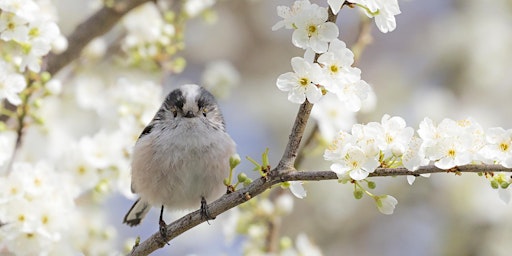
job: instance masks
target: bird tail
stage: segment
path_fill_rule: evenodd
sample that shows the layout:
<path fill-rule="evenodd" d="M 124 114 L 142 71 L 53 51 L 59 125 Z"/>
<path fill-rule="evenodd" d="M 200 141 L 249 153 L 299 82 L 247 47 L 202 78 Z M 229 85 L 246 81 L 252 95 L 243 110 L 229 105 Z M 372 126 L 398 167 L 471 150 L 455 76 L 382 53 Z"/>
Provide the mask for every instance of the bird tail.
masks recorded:
<path fill-rule="evenodd" d="M 149 211 L 152 207 L 148 203 L 144 201 L 139 198 L 133 205 L 125 216 L 123 222 L 130 226 L 134 226 L 138 225 Z"/>

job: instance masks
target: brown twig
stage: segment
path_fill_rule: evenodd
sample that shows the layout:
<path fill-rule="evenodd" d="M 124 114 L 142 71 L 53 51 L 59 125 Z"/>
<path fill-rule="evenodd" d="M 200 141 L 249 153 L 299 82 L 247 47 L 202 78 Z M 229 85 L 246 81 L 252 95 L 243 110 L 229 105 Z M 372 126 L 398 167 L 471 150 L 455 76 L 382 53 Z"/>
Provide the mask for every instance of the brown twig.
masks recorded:
<path fill-rule="evenodd" d="M 336 173 L 329 171 L 286 172 L 274 169 L 271 173 L 280 175 L 271 175 L 265 178 L 263 177 L 256 180 L 247 186 L 232 193 L 225 195 L 208 205 L 208 208 L 212 217 L 218 216 L 224 212 L 241 204 L 260 194 L 273 186 L 286 181 L 311 181 L 334 180 L 338 179 Z M 188 230 L 204 222 L 201 216 L 200 210 L 196 211 L 186 215 L 167 226 L 167 242 Z M 447 170 L 440 169 L 434 166 L 420 167 L 416 172 L 411 172 L 404 168 L 388 168 L 390 169 L 379 168 L 368 176 L 372 177 L 400 176 L 411 175 L 417 175 L 431 173 L 447 173 Z M 133 249 L 130 255 L 146 255 L 164 246 L 159 232 L 157 232 Z M 498 165 L 466 165 L 457 167 L 457 171 L 461 173 L 508 172 L 512 172 L 512 168 L 508 168 Z"/>
<path fill-rule="evenodd" d="M 85 46 L 93 39 L 106 33 L 128 12 L 138 6 L 152 0 L 117 0 L 111 5 L 103 7 L 83 22 L 77 26 L 73 32 L 67 37 L 69 47 L 63 52 L 59 54 L 49 54 L 45 62 L 46 65 L 45 70 L 54 75 L 64 67 L 79 57 Z"/>

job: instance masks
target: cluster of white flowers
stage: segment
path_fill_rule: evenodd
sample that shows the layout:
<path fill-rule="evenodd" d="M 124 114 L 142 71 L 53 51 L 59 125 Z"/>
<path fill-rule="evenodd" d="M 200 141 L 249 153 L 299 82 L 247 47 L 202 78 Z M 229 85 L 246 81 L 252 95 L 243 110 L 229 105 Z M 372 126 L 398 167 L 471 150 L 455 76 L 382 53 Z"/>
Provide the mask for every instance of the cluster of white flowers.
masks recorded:
<path fill-rule="evenodd" d="M 243 246 L 244 255 L 260 255 L 264 254 L 265 243 L 265 239 L 268 235 L 269 230 L 268 223 L 277 219 L 282 218 L 292 213 L 294 205 L 293 197 L 289 194 L 282 194 L 270 201 L 267 193 L 244 204 L 230 212 L 230 216 L 224 228 L 224 234 L 230 242 L 237 233 L 246 236 L 247 239 Z M 294 244 L 291 238 L 285 236 L 280 238 L 279 243 L 278 254 L 291 256 L 306 255 L 323 255 L 318 247 L 308 238 L 306 234 L 301 233 L 297 237 Z"/>
<path fill-rule="evenodd" d="M 130 188 L 130 174 L 129 161 L 132 147 L 144 125 L 150 121 L 162 101 L 162 88 L 153 81 L 149 75 L 132 71 L 123 78 L 112 78 L 111 73 L 102 75 L 100 71 L 92 72 L 83 69 L 81 74 L 69 79 L 67 83 L 71 86 L 63 88 L 62 94 L 49 96 L 40 101 L 37 109 L 32 109 L 32 115 L 44 117 L 42 125 L 32 125 L 25 127 L 23 141 L 17 152 L 8 176 L 2 178 L 0 198 L 0 222 L 6 223 L 0 230 L 0 249 L 22 255 L 25 250 L 29 255 L 35 252 L 62 254 L 74 254 L 79 251 L 88 252 L 92 248 L 101 253 L 112 252 L 115 233 L 104 219 L 96 219 L 94 224 L 96 228 L 83 223 L 98 210 L 87 211 L 91 206 L 102 202 L 106 195 L 119 192 L 128 197 L 133 197 Z M 26 202 L 26 207 L 19 210 L 33 209 L 29 214 L 38 214 L 39 205 L 47 203 L 52 208 L 51 217 L 58 215 L 74 216 L 73 222 L 56 216 L 63 224 L 49 231 L 43 228 L 39 216 L 26 215 L 35 221 L 26 222 L 24 227 L 14 223 L 19 222 L 14 211 L 22 202 Z M 4 171 L 9 165 L 15 140 L 15 133 L 8 130 L 0 132 L 0 166 Z M 45 193 L 39 192 L 37 198 L 22 191 L 31 189 L 33 177 L 43 172 L 48 176 L 44 184 Z M 27 245 L 25 239 L 31 239 L 31 245 L 21 249 L 13 246 Z M 32 167 L 22 162 L 44 162 Z M 76 199 L 94 197 L 94 203 Z M 12 196 L 8 193 L 23 193 L 28 197 Z M 66 253 L 61 253 L 64 246 L 67 246 Z M 67 201 L 58 198 L 65 195 Z M 63 201 L 65 205 L 54 205 Z M 7 212 L 2 209 L 13 209 Z M 5 188 L 4 184 L 11 184 Z M 72 193 L 67 190 L 73 188 Z"/>
<path fill-rule="evenodd" d="M 351 0 L 348 2 L 353 3 L 358 5 L 364 9 L 367 16 L 371 18 L 375 18 L 375 21 L 377 26 L 381 32 L 385 33 L 393 31 L 396 27 L 396 23 L 395 16 L 401 13 L 397 0 Z M 327 0 L 328 3 L 332 10 L 334 14 L 338 13 L 345 2 L 345 0 Z"/>
<path fill-rule="evenodd" d="M 40 72 L 42 57 L 49 53 L 52 48 L 57 51 L 62 51 L 67 46 L 65 38 L 61 35 L 58 26 L 52 21 L 52 17 L 41 11 L 39 5 L 32 0 L 17 0 L 13 1 L 0 1 L 0 102 L 5 99 L 15 106 L 21 103 L 20 93 L 26 88 L 27 84 L 24 76 L 20 74 L 28 69 L 33 72 Z"/>
<path fill-rule="evenodd" d="M 122 22 L 127 32 L 127 34 L 123 41 L 123 50 L 134 53 L 135 57 L 144 59 L 147 58 L 153 58 L 160 54 L 161 52 L 160 48 L 167 45 L 171 45 L 171 41 L 176 32 L 175 26 L 166 21 L 157 5 L 153 2 L 149 2 L 135 9 L 124 17 Z"/>
<path fill-rule="evenodd" d="M 2 43 L 2 57 L 11 59 L 19 71 L 23 72 L 27 68 L 31 71 L 36 72 L 40 71 L 41 60 L 42 56 L 46 55 L 53 47 L 57 47 L 59 51 L 63 50 L 67 44 L 61 42 L 64 40 L 57 25 L 52 21 L 48 15 L 41 11 L 39 6 L 35 1 L 29 0 L 17 0 L 13 1 L 0 1 L 0 39 L 5 43 Z"/>
<path fill-rule="evenodd" d="M 191 17 L 194 17 L 200 14 L 204 11 L 212 6 L 216 3 L 216 0 L 186 0 L 184 4 L 184 9 L 187 14 Z"/>
<path fill-rule="evenodd" d="M 414 136 L 414 130 L 410 127 L 406 127 L 405 121 L 400 117 L 392 117 L 385 115 L 380 123 L 372 122 L 365 125 L 357 124 L 353 126 L 351 133 L 340 131 L 334 141 L 324 153 L 324 159 L 332 161 L 331 170 L 337 173 L 340 179 L 344 179 L 348 175 L 351 179 L 360 180 L 367 178 L 369 174 L 375 171 L 377 167 L 405 167 L 411 171 L 415 171 L 421 166 L 425 166 L 432 163 L 438 168 L 447 170 L 459 166 L 470 164 L 500 164 L 506 167 L 512 167 L 512 130 L 505 130 L 501 128 L 490 128 L 487 132 L 476 122 L 470 118 L 456 121 L 446 118 L 437 125 L 430 119 L 426 118 L 421 122 L 417 131 L 418 136 Z"/>
<path fill-rule="evenodd" d="M 34 165 L 27 163 L 17 162 L 12 165 L 12 172 L 7 176 L 0 177 L 0 218 L 4 224 L 0 229 L 0 249 L 15 252 L 19 255 L 34 255 L 43 252 L 58 252 L 66 249 L 66 243 L 57 243 L 65 239 L 61 233 L 68 231 L 72 224 L 76 209 L 74 201 L 77 195 L 77 190 L 72 186 L 68 175 L 59 174 L 49 165 L 42 162 Z"/>
<path fill-rule="evenodd" d="M 19 94 L 26 86 L 26 82 L 24 77 L 20 74 L 14 71 L 12 66 L 0 59 L 0 103 L 3 99 L 7 99 L 10 103 L 14 105 L 18 105 L 22 102 Z"/>
<path fill-rule="evenodd" d="M 217 60 L 211 62 L 207 64 L 203 72 L 202 77 L 202 86 L 214 94 L 217 99 L 223 99 L 227 98 L 234 87 L 237 86 L 240 80 L 240 75 L 237 69 L 229 61 L 223 60 Z"/>
<path fill-rule="evenodd" d="M 296 57 L 291 60 L 292 67 L 294 72 L 288 72 L 278 77 L 276 84 L 279 89 L 288 92 L 288 99 L 295 103 L 303 103 L 306 99 L 312 103 L 318 103 L 324 94 L 331 93 L 336 95 L 350 111 L 359 111 L 362 101 L 366 99 L 371 91 L 370 87 L 361 77 L 361 72 L 358 68 L 352 67 L 354 60 L 354 55 L 346 46 L 344 42 L 337 39 L 339 32 L 337 25 L 328 19 L 328 9 L 315 4 L 311 4 L 308 0 L 300 0 L 295 2 L 291 8 L 287 6 L 281 6 L 277 7 L 278 15 L 283 19 L 273 26 L 273 31 L 282 28 L 293 29 L 292 42 L 295 46 L 307 50 L 304 58 Z M 350 1 L 359 5 L 364 8 L 369 16 L 374 17 L 380 30 L 386 32 L 394 30 L 396 26 L 394 15 L 400 14 L 397 0 L 384 1 L 362 0 L 360 1 Z M 327 0 L 334 14 L 338 13 L 345 1 L 337 0 Z"/>
<path fill-rule="evenodd" d="M 273 30 L 283 27 L 294 30 L 292 37 L 292 41 L 295 46 L 306 50 L 304 57 L 294 57 L 291 61 L 293 71 L 280 75 L 277 80 L 276 85 L 280 90 L 288 92 L 288 99 L 295 103 L 303 103 L 306 99 L 312 103 L 318 103 L 327 94 L 335 94 L 348 110 L 355 112 L 361 109 L 362 101 L 366 99 L 371 92 L 371 88 L 361 77 L 361 72 L 358 68 L 352 67 L 354 60 L 354 55 L 344 42 L 338 39 L 339 31 L 336 24 L 328 20 L 328 9 L 312 3 L 307 0 L 295 1 L 292 8 L 285 6 L 278 6 L 278 15 L 284 19 L 273 26 Z"/>

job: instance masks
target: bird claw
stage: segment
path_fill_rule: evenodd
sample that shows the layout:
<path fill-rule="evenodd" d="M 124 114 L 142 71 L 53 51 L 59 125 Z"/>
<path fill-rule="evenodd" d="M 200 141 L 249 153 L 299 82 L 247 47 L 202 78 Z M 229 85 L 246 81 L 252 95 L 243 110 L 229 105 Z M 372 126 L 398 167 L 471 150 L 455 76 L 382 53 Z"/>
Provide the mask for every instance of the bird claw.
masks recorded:
<path fill-rule="evenodd" d="M 167 225 L 163 219 L 163 205 L 162 205 L 160 214 L 159 223 L 159 231 L 162 241 L 162 247 L 164 243 L 168 245 L 170 244 L 167 241 Z"/>
<path fill-rule="evenodd" d="M 210 224 L 209 221 L 209 220 L 213 220 L 217 217 L 212 217 L 208 208 L 208 206 L 205 198 L 203 197 L 202 196 L 201 203 L 201 207 L 200 209 L 201 217 L 204 221 L 205 219 L 208 224 Z"/>

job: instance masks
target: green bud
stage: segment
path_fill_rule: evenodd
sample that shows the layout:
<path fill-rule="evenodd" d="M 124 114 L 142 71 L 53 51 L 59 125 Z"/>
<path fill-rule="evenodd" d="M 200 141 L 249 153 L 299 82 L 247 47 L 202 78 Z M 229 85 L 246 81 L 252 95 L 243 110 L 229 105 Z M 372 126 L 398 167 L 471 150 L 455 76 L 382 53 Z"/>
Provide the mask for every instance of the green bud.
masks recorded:
<path fill-rule="evenodd" d="M 372 181 L 368 181 L 367 185 L 369 189 L 375 189 L 376 187 L 376 183 Z"/>
<path fill-rule="evenodd" d="M 45 71 L 46 72 L 41 73 L 40 77 L 41 77 L 42 82 L 44 83 L 48 82 L 51 78 L 52 77 L 50 73 Z"/>
<path fill-rule="evenodd" d="M 171 11 L 166 11 L 164 14 L 164 20 L 167 22 L 171 23 L 175 20 L 176 16 L 175 12 Z"/>
<path fill-rule="evenodd" d="M 249 178 L 247 178 L 243 183 L 244 186 L 247 186 L 251 184 L 253 180 Z"/>
<path fill-rule="evenodd" d="M 229 184 L 229 180 L 230 179 L 226 178 L 223 180 L 223 184 L 226 186 L 227 186 L 231 185 Z"/>
<path fill-rule="evenodd" d="M 502 189 L 507 189 L 510 184 L 509 182 L 505 182 L 505 181 L 501 183 L 500 186 Z"/>
<path fill-rule="evenodd" d="M 360 199 L 362 198 L 364 194 L 362 190 L 355 190 L 353 193 L 353 194 L 355 198 L 356 199 Z"/>
<path fill-rule="evenodd" d="M 39 99 L 34 100 L 33 102 L 33 106 L 37 108 L 40 108 L 42 104 L 42 100 L 38 98 Z"/>
<path fill-rule="evenodd" d="M 240 164 L 241 160 L 240 156 L 237 154 L 235 154 L 231 156 L 229 160 L 231 170 L 232 169 L 233 169 L 238 165 Z"/>
<path fill-rule="evenodd" d="M 496 180 L 492 180 L 490 183 L 492 188 L 494 189 L 498 189 L 500 185 L 499 184 Z"/>
<path fill-rule="evenodd" d="M 281 188 L 286 189 L 290 187 L 290 183 L 287 181 L 285 182 L 283 182 L 279 185 L 281 185 Z"/>
<path fill-rule="evenodd" d="M 281 250 L 285 250 L 291 248 L 293 244 L 293 243 L 292 239 L 286 236 L 285 236 L 280 239 L 279 244 Z"/>
<path fill-rule="evenodd" d="M 238 182 L 242 183 L 249 178 L 247 176 L 245 173 L 239 173 L 237 177 L 238 181 Z"/>
<path fill-rule="evenodd" d="M 172 68 L 174 72 L 179 73 L 181 73 L 184 69 L 185 68 L 187 63 L 186 62 L 185 58 L 180 57 L 176 57 L 178 58 L 175 58 L 172 64 Z"/>

